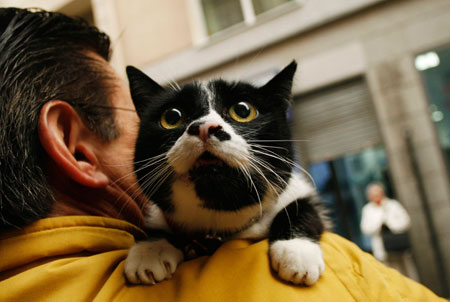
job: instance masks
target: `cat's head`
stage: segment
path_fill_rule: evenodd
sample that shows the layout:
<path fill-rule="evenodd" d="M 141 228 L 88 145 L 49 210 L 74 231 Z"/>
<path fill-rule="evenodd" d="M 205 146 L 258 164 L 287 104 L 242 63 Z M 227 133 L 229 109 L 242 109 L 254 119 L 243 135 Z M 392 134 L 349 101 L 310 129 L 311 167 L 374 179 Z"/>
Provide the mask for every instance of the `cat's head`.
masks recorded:
<path fill-rule="evenodd" d="M 252 216 L 254 211 L 261 211 L 266 197 L 278 194 L 282 191 L 291 175 L 293 155 L 289 126 L 286 115 L 291 99 L 291 87 L 297 64 L 293 61 L 261 88 L 244 82 L 228 82 L 221 80 L 214 80 L 204 83 L 195 82 L 178 87 L 164 88 L 136 68 L 128 66 L 127 71 L 133 100 L 141 122 L 135 153 L 135 169 L 140 185 L 150 198 L 164 211 L 175 216 L 186 215 L 206 215 L 211 212 L 227 214 L 246 211 Z M 218 215 L 213 216 L 217 219 L 221 219 Z"/>

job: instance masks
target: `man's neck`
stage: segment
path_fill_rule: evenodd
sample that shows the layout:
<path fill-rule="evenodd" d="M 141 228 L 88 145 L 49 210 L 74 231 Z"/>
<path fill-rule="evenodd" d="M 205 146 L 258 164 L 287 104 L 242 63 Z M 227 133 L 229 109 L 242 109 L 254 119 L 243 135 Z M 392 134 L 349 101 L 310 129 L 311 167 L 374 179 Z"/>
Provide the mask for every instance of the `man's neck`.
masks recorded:
<path fill-rule="evenodd" d="M 64 184 L 64 190 L 59 190 L 57 185 L 53 186 L 55 194 L 56 200 L 49 217 L 78 215 L 97 216 L 107 217 L 119 219 L 127 221 L 139 227 L 144 227 L 144 214 L 148 205 L 148 201 L 138 201 L 133 199 L 126 193 L 112 186 L 102 189 L 96 189 L 88 188 L 71 184 Z"/>

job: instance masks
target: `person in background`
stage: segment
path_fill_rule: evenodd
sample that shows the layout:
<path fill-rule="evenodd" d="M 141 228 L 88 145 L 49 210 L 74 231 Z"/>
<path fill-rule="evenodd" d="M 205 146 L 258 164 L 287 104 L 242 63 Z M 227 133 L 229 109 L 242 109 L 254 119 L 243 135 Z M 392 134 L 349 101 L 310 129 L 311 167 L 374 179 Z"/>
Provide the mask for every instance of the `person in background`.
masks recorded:
<path fill-rule="evenodd" d="M 133 152 L 139 121 L 126 84 L 109 65 L 110 42 L 107 36 L 84 22 L 59 13 L 13 8 L 0 8 L 0 301 L 131 301 L 311 301 L 445 301 L 423 286 L 388 268 L 350 242 L 334 234 L 325 233 L 320 240 L 327 268 L 319 281 L 312 287 L 295 286 L 278 280 L 269 267 L 267 239 L 256 243 L 243 240 L 228 241 L 212 255 L 183 262 L 171 278 L 153 286 L 132 286 L 126 283 L 123 272 L 128 250 L 137 241 L 147 237 L 143 230 L 146 210 L 150 203 L 140 191 L 133 173 Z"/>
<path fill-rule="evenodd" d="M 386 197 L 384 189 L 382 185 L 377 183 L 372 183 L 367 187 L 366 191 L 369 202 L 362 208 L 361 229 L 364 235 L 370 236 L 371 240 L 372 250 L 375 258 L 381 261 L 387 261 L 387 256 L 386 249 L 383 242 L 382 231 L 384 226 L 388 228 L 392 233 L 397 234 L 404 233 L 410 228 L 410 218 L 407 212 L 401 204 L 397 201 Z"/>

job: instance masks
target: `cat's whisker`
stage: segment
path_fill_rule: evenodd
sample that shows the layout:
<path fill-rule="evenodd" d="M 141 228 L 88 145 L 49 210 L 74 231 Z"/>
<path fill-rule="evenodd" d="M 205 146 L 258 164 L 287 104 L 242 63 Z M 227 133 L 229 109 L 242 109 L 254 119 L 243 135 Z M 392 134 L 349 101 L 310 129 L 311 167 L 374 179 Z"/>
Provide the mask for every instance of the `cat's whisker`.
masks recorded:
<path fill-rule="evenodd" d="M 249 176 L 248 171 L 243 164 L 238 162 L 238 164 L 237 162 L 238 168 L 242 173 L 244 175 L 248 186 L 251 186 L 250 178 L 250 174 Z"/>
<path fill-rule="evenodd" d="M 132 175 L 136 172 L 133 171 L 133 172 L 128 173 L 118 178 L 112 182 L 111 181 L 110 186 L 113 186 L 123 181 L 128 177 L 131 175 Z"/>
<path fill-rule="evenodd" d="M 152 185 L 152 182 L 151 182 L 145 185 L 140 187 L 142 192 L 147 196 L 149 200 L 151 199 L 149 194 L 148 196 L 146 193 L 147 188 Z M 140 192 L 134 192 L 131 197 L 133 199 L 137 197 L 139 193 Z"/>
<path fill-rule="evenodd" d="M 112 182 L 110 185 L 114 185 L 116 184 L 133 174 L 147 168 L 152 165 L 156 164 L 164 160 L 166 158 L 161 158 L 159 159 L 155 159 L 152 161 L 148 159 L 146 159 L 150 161 L 149 162 L 144 164 L 144 165 L 130 173 L 124 175 Z"/>
<path fill-rule="evenodd" d="M 153 195 L 165 182 L 168 178 L 174 174 L 173 170 L 167 170 L 160 178 L 160 180 L 156 183 L 152 189 L 148 194 L 149 194 L 149 196 Z"/>
<path fill-rule="evenodd" d="M 134 163 L 129 163 L 125 164 L 105 164 L 102 166 L 109 167 L 114 167 L 129 166 L 133 166 Z"/>
<path fill-rule="evenodd" d="M 127 189 L 123 191 L 121 195 L 116 199 L 119 200 L 126 194 L 128 194 L 131 189 L 135 187 L 138 183 L 138 181 L 133 182 L 135 183 L 129 185 Z M 137 190 L 130 195 L 129 195 L 131 199 L 134 199 L 139 193 L 139 191 Z M 164 163 L 161 163 L 154 169 L 159 168 L 159 167 L 164 165 Z M 147 166 L 143 167 L 140 167 L 143 169 L 149 167 Z M 120 211 L 122 211 L 126 204 L 125 204 Z M 141 189 L 143 192 L 142 188 L 141 186 Z"/>
<path fill-rule="evenodd" d="M 254 157 L 252 156 L 249 162 L 250 162 L 250 166 L 264 179 L 267 184 L 272 190 L 276 194 L 278 195 L 278 192 L 280 188 L 276 189 L 274 186 L 274 184 L 268 180 L 264 173 L 258 166 L 258 164 L 265 168 L 268 168 L 266 166 Z M 271 170 L 274 174 L 278 176 L 273 170 Z"/>
<path fill-rule="evenodd" d="M 254 152 L 268 156 L 277 159 L 286 163 L 298 169 L 304 173 L 308 178 L 311 182 L 314 188 L 317 189 L 316 183 L 315 182 L 311 174 L 304 168 L 297 163 L 287 158 L 281 157 L 277 154 L 272 151 L 262 147 L 258 146 L 266 152 L 261 152 L 263 151 L 253 149 Z M 252 147 L 256 147 L 257 145 L 252 145 Z"/>
<path fill-rule="evenodd" d="M 291 166 L 295 163 L 286 158 L 282 157 L 279 155 L 269 150 L 265 149 L 263 149 L 264 151 L 259 150 L 255 149 L 252 149 L 253 152 L 267 156 L 278 160 L 288 164 Z"/>
<path fill-rule="evenodd" d="M 159 182 L 160 179 L 168 172 L 170 167 L 169 166 L 164 164 L 163 166 L 162 164 L 157 167 L 148 173 L 143 177 L 142 176 L 141 187 L 143 191 L 145 191 L 151 186 Z M 153 187 L 152 190 L 152 194 L 150 194 L 146 195 L 150 198 L 154 192 L 153 191 L 155 191 Z"/>
<path fill-rule="evenodd" d="M 144 164 L 141 167 L 126 175 L 120 178 L 115 181 L 116 182 L 122 178 L 129 176 L 129 175 L 146 168 L 151 165 L 155 164 L 165 159 L 166 158 L 164 158 L 166 154 L 162 154 L 160 155 L 142 160 L 140 161 L 138 161 L 135 163 L 148 162 Z"/>
<path fill-rule="evenodd" d="M 252 130 L 244 129 L 245 133 L 243 133 L 243 137 L 245 137 L 246 141 L 249 141 L 253 136 L 254 138 L 254 135 L 258 134 L 259 130 L 258 132 L 259 129 Z"/>
<path fill-rule="evenodd" d="M 269 168 L 263 163 L 259 162 L 258 164 L 263 167 L 271 173 L 277 178 L 279 182 L 284 184 L 287 185 L 287 184 L 273 169 Z M 281 184 L 274 184 L 271 182 L 270 181 L 271 186 L 276 193 L 278 197 L 279 196 L 279 192 L 282 191 L 283 188 L 279 185 Z M 262 170 L 261 173 L 263 173 Z"/>
<path fill-rule="evenodd" d="M 158 165 L 158 167 L 166 162 L 166 158 L 161 158 L 161 159 L 151 162 L 149 162 L 140 167 L 134 171 L 136 173 L 140 171 L 148 168 L 155 165 Z"/>
<path fill-rule="evenodd" d="M 175 79 L 167 74 L 164 76 L 168 86 L 170 87 L 174 90 L 179 92 L 181 89 L 180 85 L 177 83 Z"/>
<path fill-rule="evenodd" d="M 179 91 L 180 90 L 179 87 L 173 84 L 172 81 L 170 81 L 167 83 L 169 86 L 169 87 L 176 91 Z"/>
<path fill-rule="evenodd" d="M 143 183 L 144 187 L 147 183 L 151 183 L 151 184 L 158 180 L 165 172 L 169 170 L 169 165 L 168 165 L 164 163 L 164 164 L 159 165 L 147 173 L 143 178 L 144 182 Z"/>
<path fill-rule="evenodd" d="M 242 164 L 239 164 L 239 166 L 241 170 L 247 178 L 249 182 L 251 187 L 253 187 L 257 196 L 260 210 L 260 216 L 261 218 L 263 214 L 262 201 L 260 195 L 256 186 L 253 181 L 251 174 L 248 170 L 249 169 Z"/>
<path fill-rule="evenodd" d="M 159 167 L 165 164 L 165 158 L 166 154 L 165 153 L 149 158 L 138 162 L 142 162 L 149 161 L 143 165 L 139 168 L 132 172 L 125 175 L 114 181 L 114 182 L 110 184 L 113 185 L 118 182 L 124 178 L 129 176 L 130 175 L 140 171 L 144 169 L 148 168 L 153 165 L 159 165 L 154 170 Z M 118 197 L 118 199 L 122 198 L 123 195 L 127 193 L 128 194 L 130 190 L 131 189 L 137 185 L 138 181 L 135 181 L 133 184 L 129 185 L 127 189 Z M 139 192 L 136 191 L 130 196 L 133 200 Z"/>
<path fill-rule="evenodd" d="M 252 167 L 261 177 L 267 184 L 268 190 L 275 194 L 275 196 L 279 197 L 279 195 L 280 187 L 277 185 L 275 185 L 269 181 L 262 171 L 258 166 L 254 164 Z"/>
<path fill-rule="evenodd" d="M 124 195 L 129 196 L 129 200 L 128 198 L 125 198 L 125 202 L 122 205 L 119 211 L 119 214 L 122 213 L 123 209 L 127 206 L 130 201 L 130 200 L 134 200 L 135 196 L 137 195 L 139 190 L 141 190 L 136 186 L 138 185 L 138 181 L 135 181 L 135 182 L 129 185 L 128 188 L 119 195 L 116 200 L 116 203 L 120 201 Z M 129 192 L 132 188 L 136 188 L 135 187 L 138 189 L 135 191 L 130 195 Z"/>
<path fill-rule="evenodd" d="M 248 140 L 248 142 L 258 142 L 256 143 L 261 142 L 307 142 L 310 140 L 291 140 L 293 139 L 289 140 L 279 140 L 273 139 L 275 140 Z"/>
<path fill-rule="evenodd" d="M 290 217 L 288 212 L 286 208 L 284 208 L 284 210 L 286 214 L 290 228 L 291 229 L 292 229 L 292 225 Z"/>
<path fill-rule="evenodd" d="M 306 176 L 307 174 L 308 179 L 310 180 L 312 185 L 313 185 L 314 189 L 317 190 L 317 186 L 314 179 L 310 173 L 304 168 L 298 165 L 297 168 L 302 171 Z"/>
<path fill-rule="evenodd" d="M 170 78 L 170 82 L 171 82 L 174 87 L 175 85 L 175 90 L 179 92 L 180 90 L 181 92 L 181 87 L 176 80 L 172 77 Z"/>
<path fill-rule="evenodd" d="M 132 162 L 127 164 L 104 164 L 105 167 L 109 167 L 124 166 L 128 166 L 143 162 L 153 159 L 154 159 L 166 156 L 165 155 L 165 152 L 164 154 L 160 154 L 156 156 L 149 158 L 137 161 Z"/>
<path fill-rule="evenodd" d="M 155 179 L 147 184 L 144 188 L 143 190 L 147 195 L 148 196 L 153 196 L 153 195 L 162 185 L 167 179 L 169 177 L 173 174 L 173 170 L 169 169 L 168 165 L 165 170 Z M 148 189 L 152 186 L 152 187 L 149 191 Z"/>
<path fill-rule="evenodd" d="M 251 147 L 254 148 L 252 147 L 264 149 L 266 148 L 277 149 L 288 151 L 288 149 L 283 147 L 277 146 L 262 145 L 256 144 L 250 144 Z"/>
<path fill-rule="evenodd" d="M 265 168 L 270 172 L 274 174 L 280 182 L 287 186 L 287 184 L 285 180 L 281 178 L 281 176 L 273 170 L 274 167 L 270 165 L 270 164 L 263 160 L 258 158 L 254 157 L 254 160 L 260 165 Z M 255 152 L 258 153 L 263 153 L 261 152 Z M 257 150 L 252 150 L 255 151 Z M 277 159 L 279 159 L 278 157 Z"/>

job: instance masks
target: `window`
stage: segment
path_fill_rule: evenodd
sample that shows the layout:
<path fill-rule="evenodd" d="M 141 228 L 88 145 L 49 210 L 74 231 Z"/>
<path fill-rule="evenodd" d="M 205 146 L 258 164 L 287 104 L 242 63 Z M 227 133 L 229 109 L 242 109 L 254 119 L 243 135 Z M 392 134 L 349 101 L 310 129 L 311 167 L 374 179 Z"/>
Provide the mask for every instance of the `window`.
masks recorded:
<path fill-rule="evenodd" d="M 209 36 L 222 31 L 238 24 L 244 24 L 251 25 L 255 23 L 257 16 L 280 7 L 289 2 L 294 2 L 297 0 L 201 0 L 202 9 L 206 31 Z"/>
<path fill-rule="evenodd" d="M 232 25 L 240 23 L 244 21 L 244 16 L 241 7 L 240 0 L 202 0 L 202 4 L 208 35 L 211 35 L 224 29 L 232 26 Z"/>
<path fill-rule="evenodd" d="M 447 162 L 447 166 L 450 173 L 450 45 L 441 49 L 418 55 L 415 60 L 415 66 L 421 73 L 427 95 L 429 102 L 429 109 L 430 117 L 434 124 L 436 129 L 439 142 Z"/>
<path fill-rule="evenodd" d="M 281 5 L 291 1 L 292 0 L 252 0 L 252 4 L 254 9 L 254 14 L 257 15 L 263 13 Z"/>

